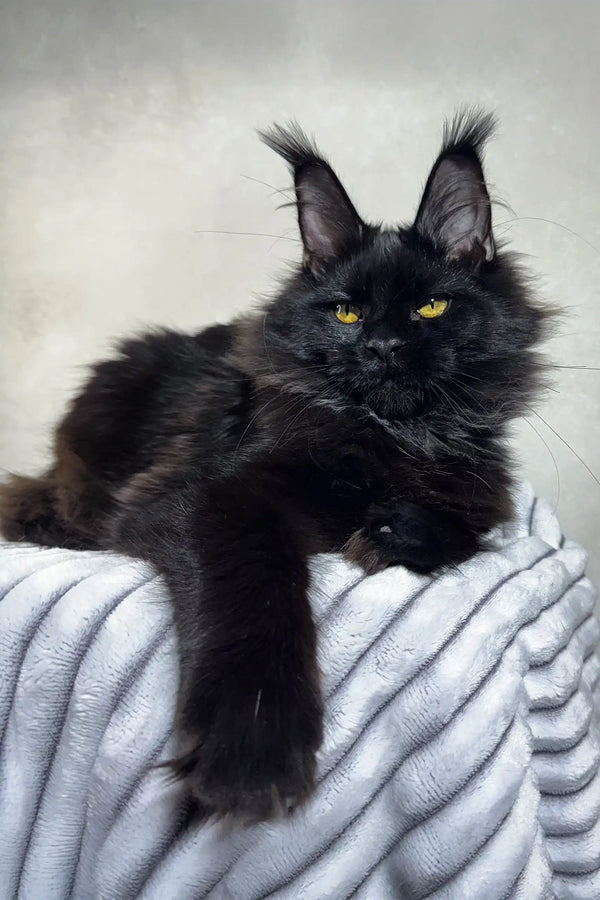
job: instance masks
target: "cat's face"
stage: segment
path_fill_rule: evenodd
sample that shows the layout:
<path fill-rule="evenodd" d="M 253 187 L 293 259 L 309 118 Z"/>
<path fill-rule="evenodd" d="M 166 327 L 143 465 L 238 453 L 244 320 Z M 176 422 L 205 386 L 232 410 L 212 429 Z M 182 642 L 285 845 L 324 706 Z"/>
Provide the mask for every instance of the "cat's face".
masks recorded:
<path fill-rule="evenodd" d="M 300 226 L 305 252 L 303 269 L 268 310 L 264 325 L 265 348 L 275 369 L 322 402 L 361 404 L 385 419 L 400 420 L 441 406 L 448 412 L 460 401 L 462 410 L 472 402 L 503 402 L 502 389 L 529 377 L 525 351 L 538 339 L 542 315 L 529 302 L 509 261 L 496 256 L 491 228 L 490 204 L 477 151 L 490 123 L 470 120 L 456 123 L 430 175 L 414 225 L 389 231 L 366 225 L 357 214 L 333 172 L 299 133 L 273 133 L 267 140 L 294 165 Z"/>

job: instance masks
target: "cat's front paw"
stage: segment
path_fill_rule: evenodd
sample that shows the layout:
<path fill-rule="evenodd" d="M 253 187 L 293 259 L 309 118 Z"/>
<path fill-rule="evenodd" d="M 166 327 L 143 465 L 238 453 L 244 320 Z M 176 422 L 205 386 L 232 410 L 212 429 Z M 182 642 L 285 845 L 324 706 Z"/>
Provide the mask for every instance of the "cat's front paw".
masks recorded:
<path fill-rule="evenodd" d="M 360 564 L 368 574 L 393 565 L 403 565 L 417 572 L 429 573 L 449 561 L 443 520 L 432 511 L 408 502 L 404 502 L 388 509 L 379 509 L 372 511 L 364 527 L 350 538 L 344 549 L 346 557 Z"/>
<path fill-rule="evenodd" d="M 188 696 L 181 718 L 181 755 L 174 765 L 175 770 L 186 779 L 195 798 L 204 810 L 222 815 L 233 815 L 247 821 L 263 820 L 291 811 L 308 797 L 315 784 L 315 754 L 322 739 L 322 713 L 320 695 L 309 685 L 289 683 L 289 691 L 284 684 L 266 684 L 250 692 L 247 685 L 225 678 L 218 684 L 200 677 L 198 684 L 202 689 L 194 696 Z"/>

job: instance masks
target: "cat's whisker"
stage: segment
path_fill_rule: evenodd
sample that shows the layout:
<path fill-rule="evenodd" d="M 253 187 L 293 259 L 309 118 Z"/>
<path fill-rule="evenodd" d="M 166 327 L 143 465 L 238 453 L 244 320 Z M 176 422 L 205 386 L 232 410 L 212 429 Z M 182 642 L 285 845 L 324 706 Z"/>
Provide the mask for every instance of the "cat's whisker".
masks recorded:
<path fill-rule="evenodd" d="M 233 230 L 213 229 L 195 229 L 193 233 L 202 234 L 229 235 L 230 236 L 248 236 L 270 238 L 275 238 L 278 240 L 285 240 L 296 243 L 301 243 L 298 239 L 283 235 L 276 235 L 271 233 L 253 232 L 249 232 Z"/>
<path fill-rule="evenodd" d="M 455 412 L 460 417 L 462 417 L 464 411 L 456 401 L 452 399 L 449 393 L 443 388 L 441 384 L 437 383 L 432 386 L 438 394 L 438 396 L 442 395 L 441 396 L 446 402 Z"/>
<path fill-rule="evenodd" d="M 312 402 L 311 399 L 307 399 L 306 395 L 301 395 L 300 397 L 295 396 L 289 404 L 285 408 L 284 413 L 287 418 L 293 409 L 300 404 L 305 403 L 299 413 L 286 423 L 286 427 L 279 434 L 274 444 L 269 449 L 269 454 L 272 454 L 285 435 L 289 432 L 293 425 L 302 414 L 310 407 Z"/>
<path fill-rule="evenodd" d="M 267 254 L 270 254 L 273 249 L 277 244 L 279 240 L 283 239 L 287 239 L 288 232 L 292 229 L 288 229 L 281 237 L 275 239 L 269 246 L 267 250 Z"/>
<path fill-rule="evenodd" d="M 485 380 L 466 372 L 462 371 L 460 376 L 468 378 L 471 380 L 477 381 L 484 384 L 486 383 Z"/>
<path fill-rule="evenodd" d="M 484 476 L 482 476 L 473 469 L 471 472 L 472 477 L 477 479 L 481 482 L 488 488 L 490 492 L 494 492 L 489 482 L 482 477 Z"/>
<path fill-rule="evenodd" d="M 597 254 L 600 256 L 600 249 L 593 244 L 577 232 L 561 223 L 544 217 L 532 216 L 516 216 L 516 217 L 497 223 L 496 227 L 510 226 L 520 222 L 535 222 L 554 225 L 572 236 L 576 237 Z"/>
<path fill-rule="evenodd" d="M 267 182 L 252 176 L 240 172 L 240 177 L 250 181 L 264 186 L 271 189 L 274 192 L 269 196 L 273 196 L 277 194 L 281 195 L 288 200 L 292 199 L 291 193 L 291 189 L 281 189 Z"/>
<path fill-rule="evenodd" d="M 561 434 L 539 413 L 534 409 L 526 404 L 525 404 L 530 411 L 540 419 L 549 429 L 567 448 L 579 461 L 590 475 L 595 482 L 600 486 L 600 479 L 581 456 Z"/>
<path fill-rule="evenodd" d="M 446 390 L 438 383 L 432 386 L 441 394 L 451 408 L 459 421 L 461 420 L 465 422 L 468 426 L 472 426 L 473 422 L 466 414 L 467 410 L 459 404 L 456 400 L 452 399 Z"/>
<path fill-rule="evenodd" d="M 523 417 L 523 421 L 527 423 L 537 435 L 545 446 L 552 460 L 554 466 L 556 478 L 557 486 L 556 496 L 553 508 L 553 515 L 557 511 L 560 500 L 561 492 L 561 484 L 559 468 L 556 458 L 549 445 L 540 432 L 527 417 Z"/>
<path fill-rule="evenodd" d="M 457 378 L 453 377 L 453 378 L 448 379 L 449 383 L 458 387 L 458 389 L 468 396 L 472 400 L 476 403 L 481 410 L 485 410 L 485 406 L 483 402 L 483 395 L 477 396 L 476 389 L 469 389 Z"/>
<path fill-rule="evenodd" d="M 278 399 L 276 395 L 262 405 L 256 413 L 250 420 L 246 426 L 240 437 L 236 446 L 235 451 L 238 452 L 242 444 L 245 437 L 251 428 L 254 423 L 266 409 L 269 406 Z"/>
<path fill-rule="evenodd" d="M 549 368 L 569 370 L 600 371 L 600 367 L 591 366 L 583 365 L 563 365 L 547 363 L 545 367 Z"/>

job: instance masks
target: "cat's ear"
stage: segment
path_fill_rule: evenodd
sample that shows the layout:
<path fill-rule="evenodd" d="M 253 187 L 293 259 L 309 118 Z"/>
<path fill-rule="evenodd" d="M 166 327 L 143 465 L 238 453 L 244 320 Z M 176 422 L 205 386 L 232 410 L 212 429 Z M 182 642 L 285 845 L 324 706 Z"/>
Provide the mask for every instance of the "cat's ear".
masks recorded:
<path fill-rule="evenodd" d="M 320 274 L 331 264 L 359 247 L 364 225 L 338 178 L 310 140 L 296 124 L 292 123 L 286 128 L 276 125 L 268 131 L 259 132 L 262 141 L 285 159 L 292 169 L 294 176 L 299 225 L 304 249 L 304 264 L 314 274 Z"/>
<path fill-rule="evenodd" d="M 447 258 L 473 267 L 493 258 L 495 250 L 492 231 L 491 204 L 484 178 L 480 154 L 484 144 L 493 131 L 495 124 L 493 116 L 475 111 L 458 114 L 452 123 L 444 129 L 443 148 L 434 165 L 427 181 L 414 224 L 417 231 L 428 238 L 443 251 Z"/>

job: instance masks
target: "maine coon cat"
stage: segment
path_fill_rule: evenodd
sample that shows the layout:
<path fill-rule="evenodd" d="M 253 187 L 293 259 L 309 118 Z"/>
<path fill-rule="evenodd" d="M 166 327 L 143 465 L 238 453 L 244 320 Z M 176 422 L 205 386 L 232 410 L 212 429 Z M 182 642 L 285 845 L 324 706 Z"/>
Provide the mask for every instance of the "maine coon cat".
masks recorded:
<path fill-rule="evenodd" d="M 340 552 L 370 573 L 397 563 L 423 574 L 464 560 L 484 545 L 488 530 L 511 516 L 509 463 L 504 427 L 527 408 L 539 386 L 541 366 L 534 351 L 548 314 L 532 301 L 512 257 L 496 248 L 480 153 L 493 125 L 490 116 L 466 112 L 446 128 L 442 150 L 430 173 L 413 224 L 387 228 L 363 222 L 334 172 L 298 127 L 273 127 L 262 139 L 288 162 L 294 176 L 303 259 L 276 298 L 257 313 L 189 335 L 163 330 L 124 342 L 115 358 L 99 364 L 56 431 L 54 462 L 45 476 L 35 479 L 16 477 L 1 489 L 2 524 L 7 537 L 73 548 L 110 548 L 149 560 L 164 574 L 172 598 L 179 641 L 181 677 L 177 717 L 180 753 L 174 765 L 205 809 L 264 818 L 303 800 L 312 789 L 323 724 L 313 625 L 307 594 L 309 555 L 324 551 Z"/>

